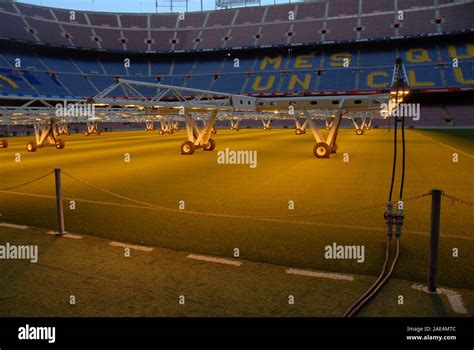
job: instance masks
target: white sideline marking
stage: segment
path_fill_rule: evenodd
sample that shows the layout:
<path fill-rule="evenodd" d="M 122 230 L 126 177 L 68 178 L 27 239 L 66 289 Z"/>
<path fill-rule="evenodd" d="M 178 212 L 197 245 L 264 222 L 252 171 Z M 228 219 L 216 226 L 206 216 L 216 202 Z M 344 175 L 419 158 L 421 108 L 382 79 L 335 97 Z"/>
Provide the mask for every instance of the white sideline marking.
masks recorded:
<path fill-rule="evenodd" d="M 437 291 L 440 294 L 444 294 L 446 295 L 451 306 L 454 312 L 462 314 L 466 314 L 468 313 L 466 308 L 462 300 L 462 296 L 457 292 L 449 289 L 443 288 L 438 288 Z M 413 289 L 423 291 L 427 293 L 428 293 L 427 288 L 422 285 L 418 284 L 413 284 L 412 287 Z"/>
<path fill-rule="evenodd" d="M 291 268 L 286 270 L 286 273 L 289 274 L 304 276 L 313 277 L 323 278 L 336 280 L 340 280 L 353 281 L 354 277 L 353 276 L 335 273 L 331 273 L 318 271 L 312 271 L 296 269 L 291 269 Z"/>
<path fill-rule="evenodd" d="M 210 262 L 228 265 L 241 266 L 243 262 L 227 259 L 214 257 L 202 255 L 189 254 L 186 258 L 197 260 Z"/>
<path fill-rule="evenodd" d="M 65 238 L 76 239 L 82 239 L 82 236 L 78 235 L 71 234 L 67 233 L 66 233 L 61 236 Z"/>
<path fill-rule="evenodd" d="M 18 225 L 6 223 L 0 223 L 0 226 L 5 227 L 19 229 L 25 230 L 29 228 L 28 226 L 22 225 Z"/>
<path fill-rule="evenodd" d="M 448 148 L 455 151 L 459 153 L 467 156 L 474 159 L 474 156 L 468 153 L 457 149 L 453 147 L 429 137 L 415 131 L 416 134 L 431 141 Z"/>
<path fill-rule="evenodd" d="M 151 247 L 142 246 L 138 245 L 134 245 L 118 242 L 112 242 L 108 243 L 112 246 L 117 247 L 127 248 L 136 250 L 140 251 L 149 252 L 153 251 L 153 248 Z"/>
<path fill-rule="evenodd" d="M 47 234 L 52 235 L 57 235 L 65 238 L 76 239 L 80 239 L 84 238 L 82 236 L 68 233 L 63 233 L 65 234 L 60 235 L 55 231 L 48 231 Z"/>

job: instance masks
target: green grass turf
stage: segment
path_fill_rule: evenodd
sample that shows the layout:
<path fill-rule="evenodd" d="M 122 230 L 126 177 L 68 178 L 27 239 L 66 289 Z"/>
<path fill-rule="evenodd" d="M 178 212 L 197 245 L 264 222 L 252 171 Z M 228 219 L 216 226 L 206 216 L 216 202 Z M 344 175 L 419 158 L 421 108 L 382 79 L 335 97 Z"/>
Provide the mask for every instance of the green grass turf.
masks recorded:
<path fill-rule="evenodd" d="M 20 230 L 2 227 L 0 243 L 23 244 L 35 244 L 39 246 L 39 259 L 37 265 L 24 261 L 0 260 L 0 315 L 5 316 L 216 316 L 342 316 L 347 308 L 374 281 L 374 277 L 355 275 L 353 281 L 342 281 L 291 275 L 286 274 L 284 267 L 266 264 L 243 261 L 241 267 L 221 265 L 187 259 L 188 253 L 159 248 L 149 252 L 132 251 L 130 257 L 124 257 L 123 248 L 111 247 L 108 240 L 87 235 L 80 240 L 60 238 L 45 234 L 45 229 Z M 445 295 L 429 295 L 412 288 L 413 282 L 404 280 L 392 279 L 374 300 L 358 316 L 470 316 L 474 307 L 474 291 L 456 289 L 466 307 L 468 314 L 456 314 Z M 185 295 L 186 305 L 179 305 L 178 300 L 180 295 Z M 289 305 L 288 298 L 291 294 L 295 299 L 294 305 Z M 398 304 L 398 298 L 401 294 L 404 298 L 404 304 Z M 71 294 L 75 297 L 75 305 L 69 304 Z"/>
<path fill-rule="evenodd" d="M 473 131 L 472 129 L 424 129 L 422 134 L 428 137 L 433 138 L 438 141 L 444 143 L 448 145 L 452 142 L 454 143 L 456 148 L 462 151 L 472 154 L 474 138 Z"/>
<path fill-rule="evenodd" d="M 341 130 L 338 142 L 340 151 L 329 159 L 315 159 L 311 152 L 315 141 L 310 134 L 295 136 L 293 130 L 276 130 L 268 131 L 243 129 L 238 133 L 220 129 L 215 137 L 218 149 L 258 150 L 258 165 L 255 170 L 245 166 L 217 165 L 215 152 L 198 151 L 192 156 L 181 156 L 179 146 L 185 137 L 184 132 L 173 135 L 159 136 L 155 133 L 136 132 L 104 133 L 100 137 L 76 135 L 66 138 L 66 149 L 45 148 L 29 155 L 24 148 L 28 138 L 11 138 L 9 149 L 0 149 L 1 187 L 14 185 L 38 176 L 57 167 L 93 184 L 135 199 L 177 209 L 178 202 L 184 199 L 187 210 L 244 215 L 280 215 L 334 211 L 386 202 L 392 163 L 392 137 L 386 130 L 372 130 L 361 136 L 356 136 L 353 130 Z M 384 207 L 352 213 L 323 215 L 279 222 L 207 217 L 111 204 L 133 204 L 104 194 L 63 177 L 63 191 L 66 198 L 78 198 L 77 210 L 65 210 L 67 230 L 116 240 L 228 257 L 238 248 L 243 259 L 279 265 L 376 276 L 383 261 L 385 241 Z M 407 167 L 405 196 L 409 197 L 426 192 L 433 188 L 441 188 L 447 193 L 474 202 L 474 158 L 474 130 L 465 130 L 447 133 L 407 130 Z M 474 221 L 473 208 L 443 199 L 439 269 L 439 284 L 450 287 L 474 289 L 473 275 Z M 405 221 L 400 262 L 395 273 L 396 278 L 425 283 L 428 259 L 430 210 L 429 197 L 405 202 Z M 56 227 L 53 176 L 17 190 L 24 193 L 51 196 L 46 198 L 0 193 L 1 221 L 51 228 Z M 324 259 L 324 247 L 333 243 L 365 245 L 365 262 Z M 462 151 L 458 163 L 452 163 L 453 150 L 426 138 L 422 134 L 436 139 Z M 110 204 L 82 203 L 79 199 L 102 201 Z M 123 162 L 123 153 L 131 153 L 131 163 Z M 289 200 L 295 201 L 295 211 L 289 211 L 287 205 Z M 459 249 L 459 258 L 452 257 L 453 248 Z M 21 153 L 21 162 L 15 163 L 15 153 Z M 348 153 L 350 162 L 343 162 L 343 153 Z"/>

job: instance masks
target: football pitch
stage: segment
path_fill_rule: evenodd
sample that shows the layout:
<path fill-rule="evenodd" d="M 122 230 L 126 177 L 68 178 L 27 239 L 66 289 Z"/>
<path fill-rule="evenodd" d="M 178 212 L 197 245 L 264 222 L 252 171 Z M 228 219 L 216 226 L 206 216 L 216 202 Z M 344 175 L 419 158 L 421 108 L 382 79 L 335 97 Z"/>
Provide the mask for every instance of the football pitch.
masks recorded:
<path fill-rule="evenodd" d="M 72 135 L 64 138 L 67 146 L 62 150 L 43 148 L 34 153 L 27 153 L 25 146 L 31 137 L 9 138 L 9 148 L 0 150 L 0 222 L 53 230 L 57 227 L 54 177 L 52 173 L 38 181 L 15 189 L 7 189 L 39 177 L 59 167 L 63 172 L 62 185 L 66 230 L 72 233 L 143 246 L 244 261 L 267 266 L 323 271 L 364 277 L 357 287 L 339 282 L 329 281 L 325 296 L 311 300 L 320 307 L 330 298 L 329 304 L 336 303 L 339 295 L 344 301 L 339 305 L 320 309 L 316 306 L 298 309 L 297 315 L 337 316 L 378 273 L 383 262 L 387 230 L 383 216 L 387 200 L 392 166 L 393 134 L 384 129 L 373 129 L 358 137 L 351 129 L 341 129 L 338 138 L 339 151 L 328 159 L 316 159 L 312 152 L 315 141 L 309 133 L 297 137 L 292 129 L 257 130 L 244 128 L 239 132 L 219 129 L 213 137 L 218 145 L 213 152 L 196 151 L 192 156 L 181 156 L 179 147 L 186 137 L 185 132 L 160 136 L 155 132 L 138 131 L 103 133 L 99 136 Z M 443 197 L 438 280 L 442 287 L 466 291 L 461 295 L 471 316 L 473 311 L 474 269 L 474 211 L 474 130 L 410 130 L 406 130 L 407 154 L 404 199 L 405 219 L 401 240 L 401 256 L 393 277 L 398 295 L 402 284 L 426 283 L 429 251 L 430 203 L 429 190 L 436 188 L 460 200 Z M 256 168 L 245 164 L 218 164 L 218 152 L 227 150 L 257 151 Z M 328 259 L 325 248 L 335 245 L 353 245 L 365 247 L 365 259 Z M 54 257 L 56 263 L 67 267 L 70 259 L 77 261 L 80 252 L 93 262 L 102 259 L 91 252 L 91 242 L 71 255 L 62 254 Z M 412 315 L 440 315 L 421 302 L 412 300 Z M 20 242 L 24 233 L 0 227 L 0 243 L 15 239 Z M 175 274 L 176 283 L 186 284 L 186 274 Z M 189 314 L 205 315 L 207 304 Z M 386 316 L 406 315 L 395 307 Z M 275 308 L 274 316 L 293 314 Z M 167 315 L 180 315 L 181 311 L 168 310 Z M 305 286 L 305 295 L 310 295 L 313 287 Z M 247 282 L 270 283 L 256 278 Z M 398 182 L 393 196 L 398 200 Z M 152 265 L 156 262 L 149 258 L 144 264 Z M 370 315 L 381 315 L 372 307 Z M 239 315 L 238 310 L 228 314 Z"/>

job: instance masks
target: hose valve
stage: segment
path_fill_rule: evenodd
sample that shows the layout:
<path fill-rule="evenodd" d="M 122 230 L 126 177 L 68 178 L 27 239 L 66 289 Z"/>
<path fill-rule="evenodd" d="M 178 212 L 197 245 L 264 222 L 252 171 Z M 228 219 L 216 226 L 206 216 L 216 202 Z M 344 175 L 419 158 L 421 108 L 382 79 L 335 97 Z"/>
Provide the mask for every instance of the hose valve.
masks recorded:
<path fill-rule="evenodd" d="M 404 216 L 403 201 L 399 200 L 398 205 L 397 211 L 395 215 L 395 227 L 396 225 L 395 233 L 396 237 L 400 237 L 401 233 L 402 226 L 404 221 Z"/>
<path fill-rule="evenodd" d="M 394 221 L 393 212 L 393 206 L 392 202 L 387 202 L 387 208 L 385 214 L 384 212 L 384 217 L 386 222 L 388 231 L 387 232 L 387 236 L 391 237 L 393 233 L 393 225 Z"/>

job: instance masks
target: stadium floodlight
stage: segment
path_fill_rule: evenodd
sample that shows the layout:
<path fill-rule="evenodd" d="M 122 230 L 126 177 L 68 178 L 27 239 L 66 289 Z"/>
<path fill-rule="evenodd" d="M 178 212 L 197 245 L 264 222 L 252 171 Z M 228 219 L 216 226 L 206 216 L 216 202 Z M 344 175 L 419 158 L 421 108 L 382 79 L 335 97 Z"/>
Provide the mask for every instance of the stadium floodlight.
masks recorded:
<path fill-rule="evenodd" d="M 391 87 L 390 92 L 389 107 L 389 111 L 393 111 L 397 105 L 403 103 L 405 96 L 410 93 L 410 89 L 408 77 L 406 72 L 405 67 L 401 58 L 397 58 L 395 64 L 393 71 Z"/>

